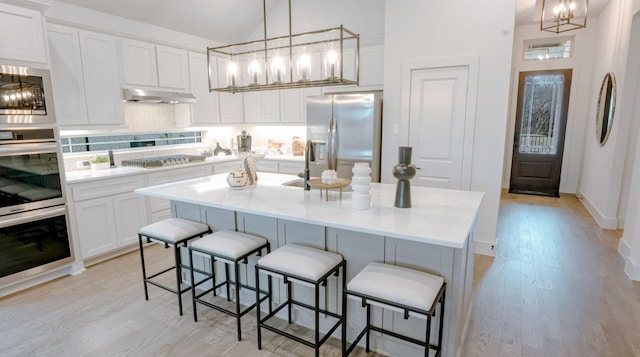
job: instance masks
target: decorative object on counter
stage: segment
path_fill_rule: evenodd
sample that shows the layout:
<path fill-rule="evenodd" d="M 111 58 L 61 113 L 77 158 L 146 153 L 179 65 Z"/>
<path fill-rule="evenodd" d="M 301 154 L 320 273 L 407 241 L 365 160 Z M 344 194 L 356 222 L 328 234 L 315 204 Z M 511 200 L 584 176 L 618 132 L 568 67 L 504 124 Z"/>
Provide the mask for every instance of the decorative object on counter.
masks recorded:
<path fill-rule="evenodd" d="M 328 191 L 331 189 L 339 189 L 340 199 L 342 198 L 342 189 L 350 184 L 351 184 L 351 180 L 343 178 L 337 178 L 335 182 L 328 184 L 323 183 L 321 178 L 316 178 L 306 181 L 310 188 L 321 190 L 320 191 L 320 197 L 322 197 L 322 191 L 325 190 L 325 200 L 328 201 Z"/>
<path fill-rule="evenodd" d="M 228 45 L 207 48 L 207 60 L 216 60 L 225 71 L 225 76 L 218 79 L 216 71 L 209 71 L 210 91 L 229 92 L 231 93 L 280 89 L 345 85 L 358 85 L 360 77 L 359 55 L 360 41 L 359 35 L 342 26 L 296 34 L 292 34 L 291 7 L 291 0 L 288 1 L 289 35 L 267 38 L 266 0 L 263 0 L 263 13 L 264 39 Z M 320 55 L 323 59 L 322 65 L 314 63 L 313 58 Z M 347 60 L 347 53 L 355 57 Z M 219 87 L 211 86 L 215 82 Z"/>
<path fill-rule="evenodd" d="M 218 141 L 216 144 L 216 146 L 213 150 L 213 154 L 214 156 L 218 156 L 219 154 L 223 154 L 228 156 L 232 155 L 232 150 L 223 148 L 220 145 Z"/>
<path fill-rule="evenodd" d="M 393 167 L 393 176 L 398 179 L 394 206 L 401 208 L 411 208 L 411 203 L 410 180 L 416 175 L 416 166 L 411 164 L 412 147 L 405 147 L 401 146 L 399 149 L 399 163 Z"/>
<path fill-rule="evenodd" d="M 321 180 L 323 184 L 332 184 L 336 182 L 338 177 L 337 178 L 337 174 L 335 170 L 324 170 L 321 176 Z"/>
<path fill-rule="evenodd" d="M 281 154 L 282 153 L 283 143 L 279 141 L 271 139 L 268 139 L 267 144 L 269 153 L 277 154 Z"/>
<path fill-rule="evenodd" d="M 110 166 L 111 168 L 115 168 L 116 167 L 114 157 L 113 152 L 112 150 L 108 150 L 108 154 Z"/>
<path fill-rule="evenodd" d="M 232 170 L 228 173 L 227 178 L 227 182 L 231 187 L 235 188 L 239 188 L 243 187 L 247 185 L 247 174 L 244 169 L 245 168 L 239 167 L 237 168 Z"/>
<path fill-rule="evenodd" d="M 292 140 L 292 147 L 291 145 L 292 151 L 292 155 L 295 156 L 300 156 L 304 155 L 304 153 L 305 141 L 303 140 L 298 136 L 294 136 Z"/>
<path fill-rule="evenodd" d="M 354 164 L 352 171 L 353 172 L 352 185 L 352 209 L 369 209 L 371 206 L 370 183 L 371 177 L 370 178 L 371 169 L 368 163 L 362 162 Z"/>
<path fill-rule="evenodd" d="M 110 167 L 110 163 L 108 158 L 104 156 L 100 155 L 96 156 L 90 160 L 91 168 L 93 170 L 105 169 L 109 169 Z"/>
<path fill-rule="evenodd" d="M 257 177 L 256 166 L 254 158 L 252 154 L 250 153 L 249 153 L 245 155 L 241 155 L 239 156 L 244 158 L 243 159 L 242 165 L 246 173 L 247 179 L 247 185 L 252 185 L 256 182 L 258 178 Z"/>
<path fill-rule="evenodd" d="M 251 135 L 244 130 L 243 130 L 240 135 L 237 135 L 237 139 L 238 151 L 239 153 L 244 152 L 251 152 Z"/>

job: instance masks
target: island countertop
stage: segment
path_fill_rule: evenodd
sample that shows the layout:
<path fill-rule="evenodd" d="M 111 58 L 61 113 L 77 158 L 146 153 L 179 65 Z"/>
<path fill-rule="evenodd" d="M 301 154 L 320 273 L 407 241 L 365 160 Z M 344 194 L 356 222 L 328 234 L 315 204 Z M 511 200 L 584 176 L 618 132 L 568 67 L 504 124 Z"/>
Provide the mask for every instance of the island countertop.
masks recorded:
<path fill-rule="evenodd" d="M 395 185 L 389 184 L 371 183 L 372 205 L 370 209 L 360 210 L 351 208 L 351 192 L 343 192 L 341 199 L 337 191 L 329 191 L 330 196 L 328 201 L 321 197 L 318 190 L 305 191 L 298 187 L 282 186 L 283 183 L 296 179 L 296 176 L 270 173 L 260 173 L 256 184 L 239 189 L 229 187 L 226 181 L 227 174 L 215 175 L 138 189 L 134 191 L 142 195 L 272 217 L 377 235 L 455 248 L 464 248 L 467 243 L 468 234 L 474 225 L 478 210 L 484 194 L 479 192 L 420 187 L 413 186 L 411 190 L 412 208 L 394 208 Z"/>

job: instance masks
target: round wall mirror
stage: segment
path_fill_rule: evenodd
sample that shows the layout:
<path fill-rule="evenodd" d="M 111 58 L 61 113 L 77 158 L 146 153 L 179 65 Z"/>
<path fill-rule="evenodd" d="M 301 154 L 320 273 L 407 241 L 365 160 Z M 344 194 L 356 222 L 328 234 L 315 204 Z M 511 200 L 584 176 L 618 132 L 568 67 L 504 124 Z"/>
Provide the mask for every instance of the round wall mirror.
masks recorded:
<path fill-rule="evenodd" d="M 596 123 L 596 138 L 601 146 L 605 144 L 609 136 L 614 115 L 616 98 L 616 83 L 614 73 L 607 73 L 602 82 L 598 99 Z"/>

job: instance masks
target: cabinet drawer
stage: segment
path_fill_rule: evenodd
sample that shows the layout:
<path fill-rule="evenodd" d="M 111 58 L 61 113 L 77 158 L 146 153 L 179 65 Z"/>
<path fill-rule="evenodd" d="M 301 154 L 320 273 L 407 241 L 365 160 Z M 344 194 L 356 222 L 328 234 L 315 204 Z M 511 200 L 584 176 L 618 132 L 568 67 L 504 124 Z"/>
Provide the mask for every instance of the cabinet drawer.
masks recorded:
<path fill-rule="evenodd" d="M 278 173 L 279 167 L 278 162 L 276 161 L 269 161 L 263 160 L 256 163 L 256 170 L 260 172 L 267 172 Z"/>
<path fill-rule="evenodd" d="M 242 165 L 240 161 L 230 161 L 232 162 L 219 163 L 215 164 L 214 167 L 214 174 L 226 173 L 231 171 L 231 170 L 241 166 Z"/>
<path fill-rule="evenodd" d="M 148 185 L 156 185 L 190 179 L 200 177 L 211 175 L 210 165 L 203 165 L 201 166 L 186 168 L 177 168 L 173 170 L 164 170 L 159 172 L 155 172 L 148 175 Z M 167 211 L 170 207 L 168 200 L 159 198 L 151 197 L 150 200 L 150 205 L 152 214 L 162 211 Z"/>
<path fill-rule="evenodd" d="M 279 173 L 286 174 L 296 174 L 304 172 L 304 163 L 292 162 L 280 162 L 279 167 Z"/>
<path fill-rule="evenodd" d="M 144 186 L 144 177 L 141 175 L 134 175 L 130 176 L 113 178 L 73 184 L 71 185 L 71 189 L 74 201 L 81 201 L 95 198 L 111 196 L 122 193 L 127 193 Z"/>

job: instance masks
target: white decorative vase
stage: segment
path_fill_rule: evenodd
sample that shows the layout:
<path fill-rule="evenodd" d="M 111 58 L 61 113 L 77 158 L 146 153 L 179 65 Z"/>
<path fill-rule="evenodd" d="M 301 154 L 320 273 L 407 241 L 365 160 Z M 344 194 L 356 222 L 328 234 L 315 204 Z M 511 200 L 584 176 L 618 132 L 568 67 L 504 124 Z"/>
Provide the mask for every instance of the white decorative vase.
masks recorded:
<path fill-rule="evenodd" d="M 90 163 L 91 168 L 92 170 L 96 170 L 109 169 L 110 167 L 110 163 L 108 162 L 101 162 L 99 163 Z"/>
<path fill-rule="evenodd" d="M 370 182 L 371 178 L 370 175 L 371 169 L 368 163 L 355 163 L 352 170 L 353 174 L 352 183 L 352 208 L 362 210 L 371 208 Z"/>

